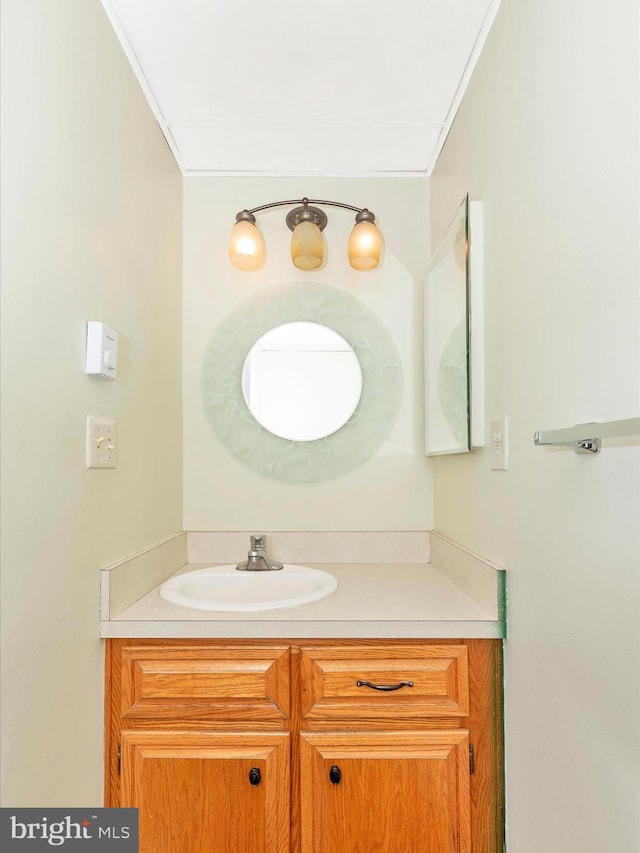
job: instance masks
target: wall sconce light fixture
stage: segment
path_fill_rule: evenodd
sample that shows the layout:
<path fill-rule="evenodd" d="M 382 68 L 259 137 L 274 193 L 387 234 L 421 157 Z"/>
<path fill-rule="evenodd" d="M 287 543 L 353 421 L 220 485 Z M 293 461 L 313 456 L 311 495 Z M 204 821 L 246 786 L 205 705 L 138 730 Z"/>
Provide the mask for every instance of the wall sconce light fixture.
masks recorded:
<path fill-rule="evenodd" d="M 314 270 L 322 265 L 324 250 L 322 234 L 328 220 L 325 212 L 321 208 L 313 206 L 318 204 L 356 211 L 355 224 L 348 242 L 348 256 L 351 267 L 361 271 L 374 269 L 379 262 L 383 237 L 375 224 L 375 216 L 370 210 L 339 202 L 304 198 L 275 202 L 240 211 L 236 216 L 236 222 L 230 237 L 229 256 L 232 263 L 241 270 L 250 271 L 258 269 L 264 261 L 264 242 L 256 223 L 255 212 L 281 206 L 297 205 L 286 215 L 286 224 L 293 233 L 291 241 L 291 256 L 294 266 L 302 270 Z"/>

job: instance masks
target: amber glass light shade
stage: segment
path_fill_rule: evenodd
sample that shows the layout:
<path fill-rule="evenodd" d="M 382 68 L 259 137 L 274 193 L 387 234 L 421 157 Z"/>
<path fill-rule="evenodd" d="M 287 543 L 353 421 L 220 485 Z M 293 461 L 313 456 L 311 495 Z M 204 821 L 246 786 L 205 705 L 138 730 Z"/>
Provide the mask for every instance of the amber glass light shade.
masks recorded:
<path fill-rule="evenodd" d="M 362 271 L 372 270 L 379 264 L 382 242 L 380 231 L 372 221 L 360 221 L 354 227 L 349 238 L 348 249 L 349 262 L 352 268 Z"/>
<path fill-rule="evenodd" d="M 240 220 L 234 226 L 231 233 L 229 245 L 229 257 L 233 265 L 244 271 L 252 271 L 258 269 L 264 263 L 264 245 L 262 235 L 254 223 L 244 220 Z"/>
<path fill-rule="evenodd" d="M 314 270 L 320 267 L 323 261 L 324 247 L 322 234 L 320 228 L 311 221 L 302 221 L 294 229 L 291 240 L 291 256 L 294 266 L 302 270 Z"/>

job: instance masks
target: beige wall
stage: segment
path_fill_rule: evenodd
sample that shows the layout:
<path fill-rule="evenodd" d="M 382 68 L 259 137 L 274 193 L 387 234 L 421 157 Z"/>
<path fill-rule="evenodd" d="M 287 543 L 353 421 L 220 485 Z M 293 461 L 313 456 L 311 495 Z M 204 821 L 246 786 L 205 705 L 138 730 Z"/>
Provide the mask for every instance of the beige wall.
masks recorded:
<path fill-rule="evenodd" d="M 184 355 L 181 346 L 180 241 L 182 180 L 97 0 L 53 4 L 39 0 L 3 0 L 2 355 L 2 738 L 3 805 L 71 805 L 101 803 L 102 721 L 102 649 L 98 636 L 98 568 L 182 528 L 181 365 L 184 358 L 184 527 L 195 529 L 408 529 L 432 527 L 431 462 L 422 456 L 421 279 L 428 255 L 428 193 L 425 181 L 222 179 L 185 181 Z M 506 649 L 508 833 L 511 849 L 520 853 L 600 853 L 637 847 L 638 579 L 638 442 L 612 440 L 596 459 L 532 446 L 533 430 L 638 415 L 638 237 L 637 28 L 635 2 L 624 0 L 609 12 L 593 0 L 505 1 L 432 181 L 435 240 L 464 191 L 486 203 L 487 418 L 507 414 L 511 422 L 511 467 L 507 473 L 489 472 L 488 450 L 436 461 L 435 529 L 510 569 L 510 635 Z M 228 266 L 225 243 L 234 214 L 240 207 L 308 193 L 367 204 L 377 213 L 387 244 L 386 266 L 372 277 L 354 277 L 334 247 L 350 227 L 350 215 L 333 214 L 327 234 L 332 256 L 322 275 L 303 276 L 350 290 L 387 321 L 401 350 L 409 392 L 390 446 L 360 469 L 328 483 L 293 486 L 256 476 L 224 452 L 204 418 L 198 388 L 202 353 L 216 324 L 242 297 L 272 283 L 302 278 L 286 260 L 288 235 L 279 212 L 260 219 L 271 249 L 269 263 L 256 277 L 246 277 Z M 101 383 L 82 374 L 86 320 L 103 319 L 121 332 L 122 362 L 118 383 Z M 86 413 L 115 417 L 120 431 L 120 468 L 90 472 L 83 466 Z"/>
<path fill-rule="evenodd" d="M 430 528 L 432 520 L 431 462 L 424 457 L 422 339 L 421 327 L 423 278 L 429 254 L 428 219 L 428 187 L 426 179 L 294 179 L 190 178 L 185 181 L 184 252 L 184 518 L 185 529 L 224 530 L 393 530 Z M 404 397 L 398 419 L 387 442 L 365 465 L 337 478 L 318 483 L 293 484 L 260 475 L 237 460 L 221 444 L 205 417 L 200 391 L 201 366 L 205 348 L 216 326 L 242 299 L 269 285 L 295 280 L 322 282 L 349 292 L 367 304 L 384 322 L 397 345 L 403 366 Z M 260 214 L 260 225 L 267 243 L 267 259 L 262 270 L 245 274 L 230 265 L 227 252 L 229 234 L 238 210 L 282 199 L 303 197 L 327 198 L 369 207 L 376 215 L 385 240 L 383 265 L 371 273 L 355 273 L 346 261 L 346 243 L 355 218 L 351 212 L 328 208 L 326 267 L 316 273 L 302 273 L 292 266 L 289 255 L 290 233 L 285 224 L 286 208 Z"/>
<path fill-rule="evenodd" d="M 99 568 L 181 529 L 181 205 L 182 179 L 98 0 L 5 0 L 2 10 L 2 397 L 2 750 L 3 806 L 101 805 L 102 799 L 102 645 L 98 637 Z M 102 382 L 83 374 L 86 320 L 102 320 L 120 331 L 121 359 L 118 382 Z M 121 460 L 116 470 L 85 469 L 85 422 L 88 413 L 117 419 Z"/>
<path fill-rule="evenodd" d="M 509 638 L 505 647 L 508 844 L 513 853 L 596 853 L 638 850 L 638 555 L 638 439 L 608 441 L 600 456 L 587 458 L 566 450 L 533 447 L 533 431 L 640 415 L 638 364 L 638 9 L 635 0 L 606 5 L 594 0 L 542 0 L 535 2 L 504 1 L 431 182 L 434 241 L 464 191 L 484 202 L 487 369 L 487 420 L 507 414 L 510 428 L 510 471 L 490 472 L 488 450 L 437 460 L 435 475 L 435 529 L 509 569 Z"/>

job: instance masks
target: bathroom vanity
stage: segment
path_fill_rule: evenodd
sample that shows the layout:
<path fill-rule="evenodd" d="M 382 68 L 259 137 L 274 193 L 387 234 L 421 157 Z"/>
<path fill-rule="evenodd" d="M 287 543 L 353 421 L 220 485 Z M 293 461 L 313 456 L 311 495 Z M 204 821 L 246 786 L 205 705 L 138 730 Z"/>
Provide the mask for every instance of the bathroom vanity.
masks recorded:
<path fill-rule="evenodd" d="M 391 853 L 497 853 L 502 849 L 501 644 L 500 640 L 328 640 L 324 641 L 111 639 L 107 646 L 106 805 L 114 807 L 139 807 L 141 853 L 215 851 L 221 853 L 327 853 L 377 850 Z"/>
<path fill-rule="evenodd" d="M 148 552 L 104 571 L 102 635 L 106 638 L 105 805 L 139 808 L 141 853 L 372 853 L 501 853 L 503 824 L 501 660 L 504 631 L 504 573 L 430 534 L 431 562 L 424 562 L 424 541 L 405 542 L 409 534 L 388 534 L 392 542 L 367 535 L 365 545 L 349 552 L 356 562 L 331 562 L 324 545 L 297 533 L 295 547 L 280 533 L 278 558 L 301 547 L 338 578 L 338 589 L 328 598 L 305 606 L 262 613 L 205 613 L 161 600 L 158 583 L 176 570 Z M 181 572 L 202 565 L 202 553 L 194 539 Z M 369 545 L 384 562 L 370 562 Z M 341 535 L 330 533 L 332 549 Z M 391 562 L 389 552 L 403 561 Z"/>

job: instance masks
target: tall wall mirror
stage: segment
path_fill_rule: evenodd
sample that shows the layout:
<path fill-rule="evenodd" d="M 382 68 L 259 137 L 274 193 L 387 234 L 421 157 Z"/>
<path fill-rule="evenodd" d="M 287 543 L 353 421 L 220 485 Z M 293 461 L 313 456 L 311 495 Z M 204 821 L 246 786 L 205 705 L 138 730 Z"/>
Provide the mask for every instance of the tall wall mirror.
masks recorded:
<path fill-rule="evenodd" d="M 483 444 L 484 398 L 482 260 L 482 211 L 480 202 L 470 202 L 468 194 L 463 199 L 433 256 L 427 272 L 425 288 L 424 346 L 425 358 L 425 451 L 427 455 L 437 455 L 463 453 Z"/>
<path fill-rule="evenodd" d="M 264 288 L 238 303 L 216 328 L 206 348 L 202 364 L 201 387 L 204 411 L 217 437 L 237 459 L 262 474 L 291 482 L 313 482 L 339 476 L 366 462 L 386 440 L 397 417 L 402 395 L 402 369 L 395 343 L 381 320 L 360 300 L 343 290 L 316 282 L 292 282 Z"/>

